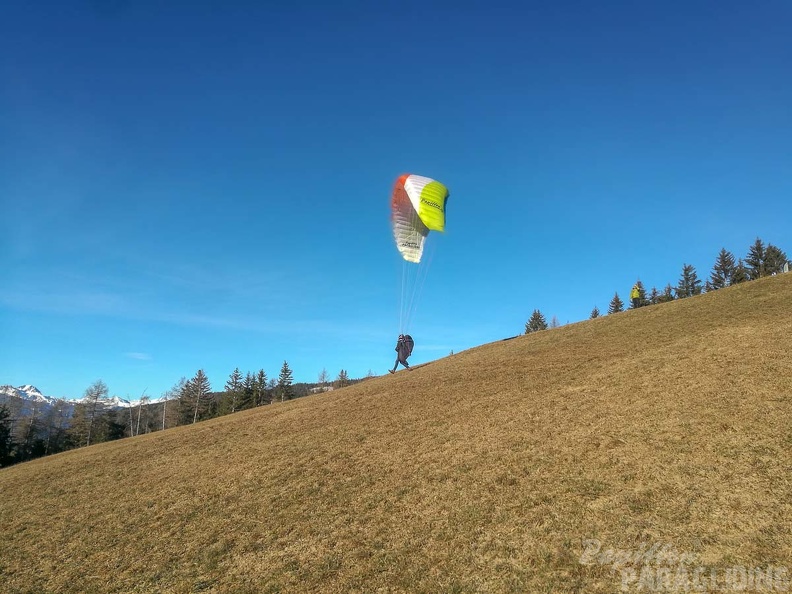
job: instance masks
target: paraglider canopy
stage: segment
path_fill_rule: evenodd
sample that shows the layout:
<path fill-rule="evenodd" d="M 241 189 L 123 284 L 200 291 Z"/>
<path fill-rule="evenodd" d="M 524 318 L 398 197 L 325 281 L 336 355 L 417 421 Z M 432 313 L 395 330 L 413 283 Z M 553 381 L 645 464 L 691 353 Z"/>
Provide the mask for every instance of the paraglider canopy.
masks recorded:
<path fill-rule="evenodd" d="M 403 260 L 401 291 L 400 320 L 399 327 L 402 332 L 406 331 L 409 327 L 411 317 L 416 311 L 421 291 L 431 263 L 431 257 L 426 258 L 427 262 L 422 262 L 425 242 L 430 231 L 444 231 L 446 222 L 446 204 L 450 193 L 445 185 L 433 179 L 413 174 L 403 174 L 395 181 L 391 198 L 391 223 L 396 246 Z"/>
<path fill-rule="evenodd" d="M 391 220 L 397 248 L 406 262 L 420 263 L 426 237 L 430 231 L 445 231 L 445 209 L 449 191 L 442 183 L 427 177 L 411 174 L 404 174 L 395 181 L 391 202 Z"/>

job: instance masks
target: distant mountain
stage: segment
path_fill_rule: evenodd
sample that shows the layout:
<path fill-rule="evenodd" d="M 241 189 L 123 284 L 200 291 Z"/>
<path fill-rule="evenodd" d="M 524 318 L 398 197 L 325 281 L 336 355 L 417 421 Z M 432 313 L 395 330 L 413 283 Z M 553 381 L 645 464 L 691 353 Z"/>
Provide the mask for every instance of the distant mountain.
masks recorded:
<path fill-rule="evenodd" d="M 0 404 L 5 399 L 2 397 L 12 397 L 34 402 L 45 403 L 51 405 L 57 400 L 56 398 L 45 396 L 34 386 L 30 385 L 25 385 L 15 388 L 9 385 L 0 386 Z"/>
<path fill-rule="evenodd" d="M 67 399 L 48 396 L 43 395 L 39 389 L 32 385 L 27 384 L 19 387 L 14 387 L 10 385 L 0 385 L 0 405 L 6 404 L 14 407 L 20 416 L 27 416 L 35 412 L 40 413 L 54 406 L 59 402 L 63 402 L 70 406 L 84 402 L 85 398 L 75 399 Z M 116 396 L 100 401 L 103 406 L 112 410 L 117 409 L 127 409 L 137 407 L 141 400 L 131 401 Z M 148 400 L 145 404 L 156 404 L 164 401 L 165 398 Z"/>

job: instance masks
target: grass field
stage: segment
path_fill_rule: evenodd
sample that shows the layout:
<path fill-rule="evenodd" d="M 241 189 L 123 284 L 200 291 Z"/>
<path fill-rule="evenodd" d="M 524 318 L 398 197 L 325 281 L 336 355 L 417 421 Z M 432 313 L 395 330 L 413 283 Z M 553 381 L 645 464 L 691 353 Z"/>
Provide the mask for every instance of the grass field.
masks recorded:
<path fill-rule="evenodd" d="M 415 369 L 368 380 L 345 389 L 231 415 L 200 424 L 63 453 L 0 471 L 0 592 L 96 592 L 441 592 L 619 592 L 624 578 L 629 591 L 647 591 L 650 577 L 656 591 L 685 591 L 681 582 L 662 590 L 659 569 L 684 567 L 690 580 L 699 566 L 725 580 L 734 567 L 769 569 L 776 588 L 792 568 L 792 273 L 755 281 L 697 297 L 626 312 L 475 348 Z M 654 545 L 668 555 L 616 564 L 612 551 L 638 555 Z"/>

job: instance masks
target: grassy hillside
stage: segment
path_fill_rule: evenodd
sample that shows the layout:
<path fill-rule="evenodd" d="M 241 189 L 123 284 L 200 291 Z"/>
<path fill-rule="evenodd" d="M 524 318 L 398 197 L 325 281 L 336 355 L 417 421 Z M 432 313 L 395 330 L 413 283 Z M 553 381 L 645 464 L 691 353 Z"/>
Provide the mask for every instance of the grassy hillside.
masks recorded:
<path fill-rule="evenodd" d="M 792 566 L 792 273 L 668 304 L 653 306 L 475 348 L 416 369 L 374 379 L 338 391 L 231 415 L 200 424 L 69 452 L 0 470 L 0 591 L 18 592 L 617 592 L 622 581 L 606 550 L 642 551 L 656 543 L 688 556 L 691 565 L 720 571 L 733 566 Z M 586 538 L 601 542 L 600 556 L 584 555 Z"/>

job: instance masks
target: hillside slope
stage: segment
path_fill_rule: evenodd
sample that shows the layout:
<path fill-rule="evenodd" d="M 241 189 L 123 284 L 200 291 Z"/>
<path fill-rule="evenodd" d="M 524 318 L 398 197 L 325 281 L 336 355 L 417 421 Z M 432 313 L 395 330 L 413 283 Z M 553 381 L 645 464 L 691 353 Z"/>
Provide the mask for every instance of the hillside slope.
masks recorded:
<path fill-rule="evenodd" d="M 64 453 L 0 471 L 0 590 L 16 592 L 617 592 L 624 573 L 615 570 L 608 548 L 641 553 L 656 543 L 685 557 L 688 567 L 705 567 L 721 576 L 734 566 L 792 570 L 792 302 L 792 273 L 671 303 L 643 308 L 471 349 L 413 370 L 373 379 L 339 391 L 235 414 L 196 425 Z M 650 565 L 631 561 L 637 575 Z"/>

